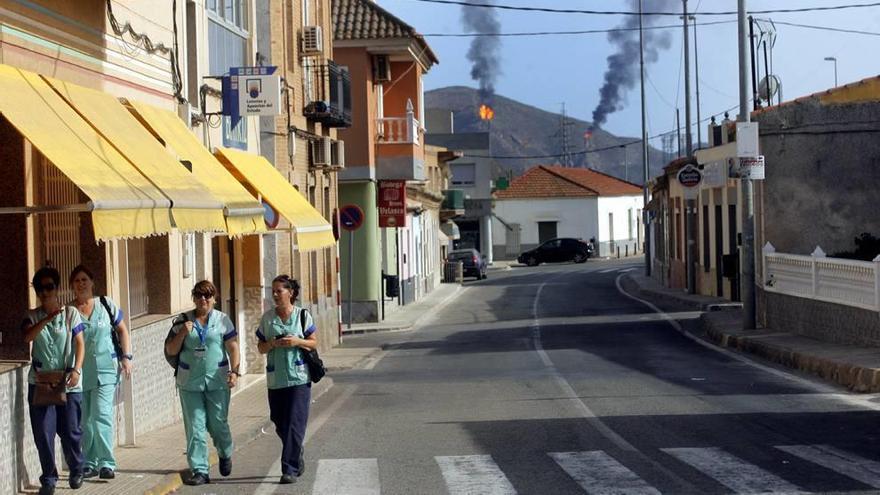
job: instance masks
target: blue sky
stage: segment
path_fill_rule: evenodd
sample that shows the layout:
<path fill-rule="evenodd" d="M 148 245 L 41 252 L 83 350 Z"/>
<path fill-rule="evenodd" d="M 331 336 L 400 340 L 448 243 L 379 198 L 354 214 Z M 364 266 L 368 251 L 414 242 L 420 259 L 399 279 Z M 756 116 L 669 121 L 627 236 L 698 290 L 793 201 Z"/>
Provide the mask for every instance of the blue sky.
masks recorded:
<path fill-rule="evenodd" d="M 569 115 L 589 121 L 598 101 L 606 66 L 606 57 L 614 51 L 604 34 L 589 35 L 503 38 L 501 52 L 502 72 L 496 86 L 496 93 L 557 113 L 564 101 Z M 783 81 L 783 98 L 787 100 L 829 88 L 834 84 L 833 64 L 822 59 L 837 56 L 840 85 L 880 74 L 880 36 L 840 33 L 777 25 L 777 40 L 773 53 L 774 71 Z M 702 118 L 738 105 L 736 27 L 734 23 L 702 27 L 698 29 Z M 650 135 L 675 129 L 675 106 L 679 106 L 684 121 L 684 86 L 681 67 L 682 53 L 682 29 L 673 29 L 672 46 L 661 54 L 658 62 L 648 67 L 649 83 L 647 88 Z M 499 11 L 502 32 L 580 30 L 611 28 L 621 24 L 621 17 Z M 426 34 L 463 32 L 460 7 L 407 0 L 378 0 L 379 4 Z M 471 39 L 427 37 L 440 62 L 426 77 L 427 89 L 455 85 L 477 86 L 470 78 L 470 65 L 465 56 Z M 771 14 L 772 20 L 866 31 L 880 32 L 880 7 L 815 13 Z M 610 116 L 605 128 L 615 134 L 636 136 L 640 135 L 639 95 L 637 87 L 626 95 L 628 103 L 625 109 Z M 625 10 L 629 2 L 618 0 L 495 0 L 508 5 Z M 755 10 L 864 3 L 868 0 L 749 0 L 748 9 Z M 736 0 L 688 0 L 689 9 L 695 12 L 736 10 Z M 732 20 L 736 17 L 701 17 L 698 22 Z M 645 10 L 650 10 L 655 0 L 645 0 Z M 657 22 L 671 24 L 681 22 L 674 18 Z"/>

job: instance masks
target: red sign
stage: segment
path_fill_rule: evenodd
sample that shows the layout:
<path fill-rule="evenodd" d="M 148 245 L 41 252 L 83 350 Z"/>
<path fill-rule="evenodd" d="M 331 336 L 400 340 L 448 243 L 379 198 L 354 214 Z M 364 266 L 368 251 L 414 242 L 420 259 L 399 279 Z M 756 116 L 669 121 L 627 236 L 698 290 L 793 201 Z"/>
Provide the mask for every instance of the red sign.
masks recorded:
<path fill-rule="evenodd" d="M 378 207 L 379 213 L 379 228 L 406 227 L 406 181 L 379 181 Z"/>

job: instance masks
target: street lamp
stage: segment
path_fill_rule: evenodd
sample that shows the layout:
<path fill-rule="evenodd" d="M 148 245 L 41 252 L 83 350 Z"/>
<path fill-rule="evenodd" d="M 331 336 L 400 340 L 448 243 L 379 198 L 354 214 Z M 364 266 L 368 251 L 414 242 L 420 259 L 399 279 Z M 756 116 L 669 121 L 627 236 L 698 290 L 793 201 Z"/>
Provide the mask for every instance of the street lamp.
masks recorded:
<path fill-rule="evenodd" d="M 838 76 L 837 61 L 836 57 L 829 57 L 831 56 L 823 58 L 825 61 L 829 61 L 833 62 L 834 66 L 834 87 L 838 87 Z"/>

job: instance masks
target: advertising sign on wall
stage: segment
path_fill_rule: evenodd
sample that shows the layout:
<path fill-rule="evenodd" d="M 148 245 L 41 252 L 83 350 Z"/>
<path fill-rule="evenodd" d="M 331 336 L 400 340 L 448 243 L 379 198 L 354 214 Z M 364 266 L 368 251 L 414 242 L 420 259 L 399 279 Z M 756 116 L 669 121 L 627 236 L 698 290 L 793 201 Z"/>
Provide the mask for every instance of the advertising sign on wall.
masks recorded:
<path fill-rule="evenodd" d="M 379 188 L 378 193 L 379 227 L 383 228 L 406 227 L 406 181 L 400 180 L 383 180 L 379 182 Z"/>

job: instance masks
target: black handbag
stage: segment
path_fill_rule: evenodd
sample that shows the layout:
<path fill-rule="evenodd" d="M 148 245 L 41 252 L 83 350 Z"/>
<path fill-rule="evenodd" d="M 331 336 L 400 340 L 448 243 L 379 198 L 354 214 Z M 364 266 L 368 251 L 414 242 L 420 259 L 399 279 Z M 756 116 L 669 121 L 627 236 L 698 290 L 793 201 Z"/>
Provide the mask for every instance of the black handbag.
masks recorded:
<path fill-rule="evenodd" d="M 111 323 L 111 334 L 112 344 L 118 360 L 120 361 L 123 357 L 123 352 L 119 336 L 118 326 L 115 325 L 113 320 L 115 315 L 113 314 L 105 296 L 100 296 L 100 301 L 102 305 L 107 313 Z"/>
<path fill-rule="evenodd" d="M 310 350 L 299 348 L 302 358 L 308 369 L 311 382 L 318 383 L 326 374 L 326 369 L 316 349 Z M 303 308 L 300 313 L 300 321 L 303 334 L 304 336 L 306 331 L 305 324 L 305 316 L 308 312 Z"/>

